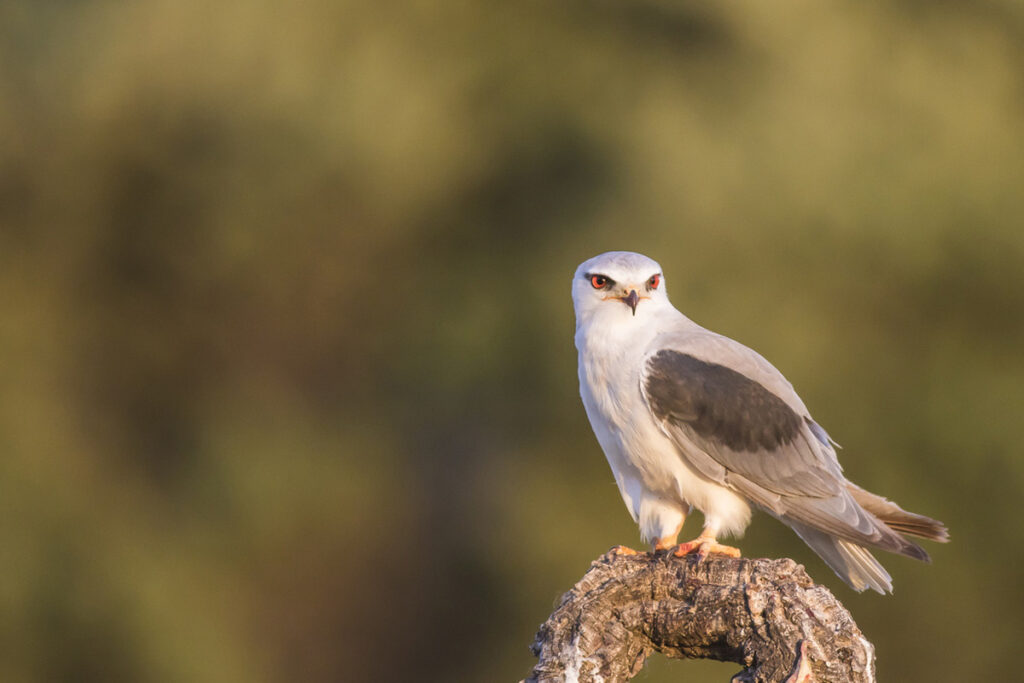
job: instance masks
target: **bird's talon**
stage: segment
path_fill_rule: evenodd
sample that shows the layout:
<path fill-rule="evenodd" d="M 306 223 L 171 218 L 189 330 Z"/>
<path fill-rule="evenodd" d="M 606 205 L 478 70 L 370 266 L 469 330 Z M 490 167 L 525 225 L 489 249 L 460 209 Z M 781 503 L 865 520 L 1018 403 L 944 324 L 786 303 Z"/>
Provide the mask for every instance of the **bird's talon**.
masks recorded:
<path fill-rule="evenodd" d="M 702 554 L 706 555 L 712 553 L 720 554 L 735 558 L 741 557 L 741 552 L 738 548 L 722 545 L 712 541 L 712 542 L 702 545 Z"/>
<path fill-rule="evenodd" d="M 698 557 L 698 561 L 702 562 L 706 559 L 708 555 L 714 553 L 736 558 L 741 557 L 741 552 L 738 548 L 722 545 L 713 540 L 700 539 L 681 544 L 675 549 L 673 555 L 680 557 L 696 552 Z"/>
<path fill-rule="evenodd" d="M 682 557 L 700 549 L 701 543 L 695 541 L 679 544 L 673 552 L 674 555 L 678 557 Z"/>
<path fill-rule="evenodd" d="M 607 552 L 613 556 L 626 556 L 635 555 L 639 554 L 638 551 L 628 547 L 620 545 L 610 548 L 610 550 Z"/>

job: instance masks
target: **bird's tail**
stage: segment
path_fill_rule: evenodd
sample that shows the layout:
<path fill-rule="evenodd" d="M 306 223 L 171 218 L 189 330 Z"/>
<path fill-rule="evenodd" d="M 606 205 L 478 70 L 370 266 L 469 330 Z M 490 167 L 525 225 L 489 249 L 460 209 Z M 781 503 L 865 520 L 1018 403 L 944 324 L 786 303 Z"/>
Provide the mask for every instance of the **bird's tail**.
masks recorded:
<path fill-rule="evenodd" d="M 883 594 L 892 593 L 892 578 L 885 569 L 865 547 L 843 540 L 803 523 L 789 521 L 790 526 L 826 563 L 834 572 L 856 591 L 861 592 L 868 588 Z"/>
<path fill-rule="evenodd" d="M 858 504 L 877 518 L 894 531 L 938 542 L 949 542 L 948 530 L 941 522 L 925 516 L 905 511 L 898 505 L 882 497 L 867 491 L 854 484 L 848 482 L 847 487 L 849 492 Z"/>
<path fill-rule="evenodd" d="M 806 543 L 854 590 L 861 591 L 870 588 L 884 594 L 892 591 L 891 577 L 865 546 L 869 545 L 924 561 L 929 561 L 927 553 L 917 544 L 899 535 L 901 533 L 941 542 L 949 541 L 948 531 L 941 522 L 922 515 L 908 512 L 889 500 L 847 482 L 848 493 L 875 527 L 876 534 L 858 534 L 848 529 L 846 533 L 837 533 L 837 529 L 815 524 L 816 518 L 812 514 L 795 523 L 792 517 L 786 521 Z"/>

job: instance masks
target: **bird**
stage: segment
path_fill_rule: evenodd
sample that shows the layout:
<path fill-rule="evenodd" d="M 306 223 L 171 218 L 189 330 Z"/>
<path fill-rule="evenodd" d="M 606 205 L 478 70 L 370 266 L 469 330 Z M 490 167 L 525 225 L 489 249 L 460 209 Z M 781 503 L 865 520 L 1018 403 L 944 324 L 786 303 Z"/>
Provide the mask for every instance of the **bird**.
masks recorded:
<path fill-rule="evenodd" d="M 875 548 L 929 562 L 928 552 L 905 535 L 946 543 L 948 529 L 938 520 L 914 513 L 847 480 L 836 455 L 838 445 L 814 419 L 789 381 L 760 354 L 736 341 L 694 323 L 670 303 L 661 266 L 651 258 L 634 252 L 612 251 L 588 259 L 575 270 L 572 285 L 581 398 L 590 423 L 609 464 L 624 503 L 652 552 L 669 551 L 680 557 L 695 553 L 702 562 L 711 552 L 739 558 L 740 550 L 718 542 L 720 535 L 741 536 L 757 508 L 787 525 L 850 587 L 859 592 L 869 588 L 883 594 L 892 592 L 892 577 L 869 550 Z M 703 514 L 703 530 L 693 542 L 677 542 L 684 522 L 694 508 Z M 615 546 L 613 553 L 637 553 L 626 546 Z"/>

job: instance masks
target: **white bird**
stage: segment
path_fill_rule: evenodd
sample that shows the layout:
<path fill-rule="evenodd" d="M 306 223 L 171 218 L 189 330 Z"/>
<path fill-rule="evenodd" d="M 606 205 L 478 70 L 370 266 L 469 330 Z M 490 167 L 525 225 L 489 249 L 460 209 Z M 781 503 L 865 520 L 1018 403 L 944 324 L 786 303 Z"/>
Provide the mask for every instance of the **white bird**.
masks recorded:
<path fill-rule="evenodd" d="M 742 535 L 756 506 L 791 527 L 852 589 L 892 592 L 891 576 L 866 548 L 874 547 L 928 561 L 926 551 L 900 533 L 947 542 L 947 529 L 938 521 L 912 513 L 845 480 L 831 438 L 813 419 L 788 380 L 762 356 L 740 343 L 699 326 L 674 308 L 667 295 L 660 265 L 648 257 L 630 252 L 606 252 L 579 265 L 572 283 L 581 396 L 588 418 L 610 465 L 626 507 L 639 526 L 643 540 L 656 550 L 675 549 L 675 554 L 719 552 L 739 557 L 739 550 L 717 543 L 719 534 Z M 704 531 L 692 542 L 676 545 L 687 514 L 695 507 L 704 514 Z"/>

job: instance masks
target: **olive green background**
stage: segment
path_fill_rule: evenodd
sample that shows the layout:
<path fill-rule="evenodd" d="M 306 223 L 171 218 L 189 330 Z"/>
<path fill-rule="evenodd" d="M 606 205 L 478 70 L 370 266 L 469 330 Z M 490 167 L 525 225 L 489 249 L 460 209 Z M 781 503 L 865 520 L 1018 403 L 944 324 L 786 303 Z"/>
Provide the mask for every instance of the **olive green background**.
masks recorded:
<path fill-rule="evenodd" d="M 1024 8 L 1019 2 L 695 2 L 644 0 L 485 2 L 30 2 L 0 3 L 0 679 L 7 681 L 516 681 L 530 672 L 532 636 L 559 597 L 610 545 L 640 542 L 578 401 L 569 282 L 577 263 L 609 248 L 641 251 L 661 261 L 672 301 L 693 319 L 759 350 L 791 378 L 818 421 L 845 447 L 839 454 L 852 480 L 949 524 L 953 543 L 929 546 L 932 566 L 887 555 L 894 596 L 850 592 L 787 528 L 759 514 L 740 545 L 748 556 L 791 556 L 838 595 L 876 646 L 881 681 L 995 680 L 1013 676 L 1024 631 L 1021 410 L 1024 400 Z M 727 681 L 737 665 L 654 661 L 638 680 Z"/>

